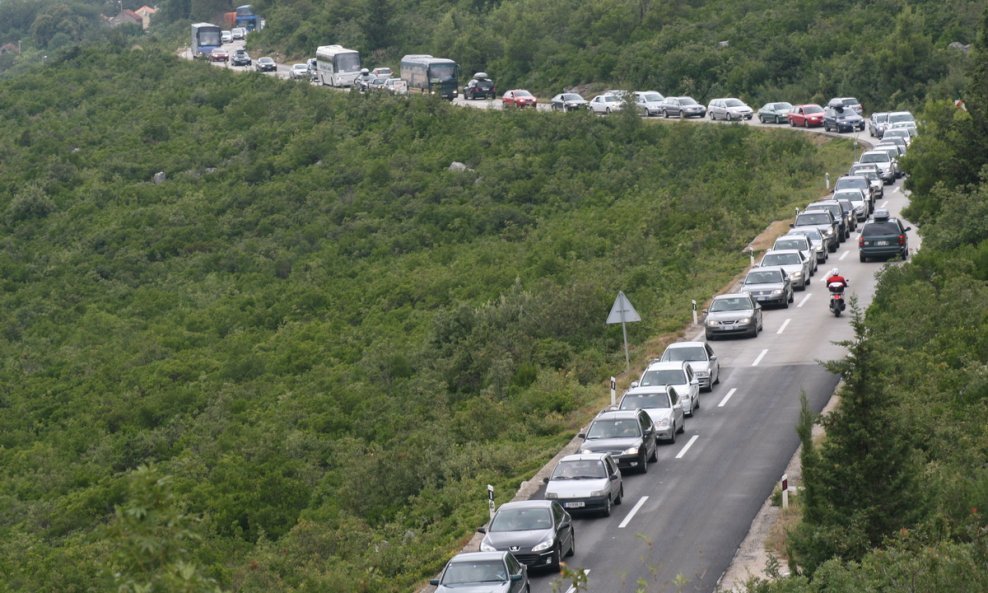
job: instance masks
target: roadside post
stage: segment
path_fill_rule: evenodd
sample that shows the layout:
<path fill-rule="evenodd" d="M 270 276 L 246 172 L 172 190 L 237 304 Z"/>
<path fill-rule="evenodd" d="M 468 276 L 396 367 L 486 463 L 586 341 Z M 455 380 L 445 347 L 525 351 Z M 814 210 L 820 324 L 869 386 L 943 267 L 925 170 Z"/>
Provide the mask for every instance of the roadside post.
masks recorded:
<path fill-rule="evenodd" d="M 753 247 L 749 246 L 748 249 L 750 264 L 751 267 L 754 267 L 755 263 L 754 256 L 754 252 Z"/>
<path fill-rule="evenodd" d="M 782 506 L 783 510 L 787 510 L 789 506 L 788 495 L 788 479 L 787 474 L 783 474 L 781 481 L 781 494 Z"/>
<path fill-rule="evenodd" d="M 630 358 L 628 348 L 626 329 L 626 323 L 640 322 L 641 318 L 623 292 L 619 291 L 606 321 L 607 324 L 621 324 L 624 344 L 624 349 L 626 361 L 626 371 L 630 369 Z"/>
<path fill-rule="evenodd" d="M 488 483 L 487 487 L 488 499 L 488 503 L 490 519 L 493 519 L 495 512 L 494 491 L 494 487 Z"/>
<path fill-rule="evenodd" d="M 611 406 L 614 406 L 616 403 L 616 377 L 612 376 L 610 379 L 610 396 Z"/>
<path fill-rule="evenodd" d="M 695 326 L 698 322 L 697 307 L 697 303 L 695 299 L 691 299 L 692 319 L 693 323 Z"/>
<path fill-rule="evenodd" d="M 830 189 L 830 177 L 829 172 L 825 172 L 825 185 L 828 192 Z"/>

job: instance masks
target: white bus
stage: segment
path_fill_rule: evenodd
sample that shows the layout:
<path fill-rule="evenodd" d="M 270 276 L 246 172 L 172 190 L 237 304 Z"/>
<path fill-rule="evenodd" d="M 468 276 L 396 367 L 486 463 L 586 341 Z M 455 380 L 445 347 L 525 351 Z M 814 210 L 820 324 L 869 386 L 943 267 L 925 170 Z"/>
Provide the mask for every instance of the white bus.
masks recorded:
<path fill-rule="evenodd" d="M 222 45 L 221 34 L 221 30 L 219 26 L 209 23 L 196 23 L 191 25 L 191 52 L 193 58 L 208 57 L 212 50 L 218 48 Z"/>
<path fill-rule="evenodd" d="M 353 85 L 356 78 L 360 75 L 361 65 L 359 51 L 345 48 L 339 45 L 330 45 L 317 47 L 316 58 L 317 74 L 320 84 L 336 87 L 349 87 Z"/>

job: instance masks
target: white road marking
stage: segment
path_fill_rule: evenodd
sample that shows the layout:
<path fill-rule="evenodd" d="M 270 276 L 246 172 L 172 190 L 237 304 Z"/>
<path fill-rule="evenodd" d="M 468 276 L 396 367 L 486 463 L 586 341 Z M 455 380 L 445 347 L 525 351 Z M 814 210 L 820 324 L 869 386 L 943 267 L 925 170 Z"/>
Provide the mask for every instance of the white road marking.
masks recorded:
<path fill-rule="evenodd" d="M 880 208 L 885 209 L 887 208 L 888 204 L 888 199 L 881 204 Z"/>
<path fill-rule="evenodd" d="M 576 591 L 576 587 L 572 585 L 567 589 L 566 593 L 575 593 Z M 590 569 L 584 569 L 583 572 L 584 576 L 588 577 L 589 573 L 590 573 Z"/>
<path fill-rule="evenodd" d="M 769 349 L 763 349 L 760 354 L 759 354 L 751 365 L 753 367 L 758 365 L 762 360 L 767 353 Z"/>
<path fill-rule="evenodd" d="M 812 293 L 807 293 L 799 303 L 796 308 L 800 308 L 812 297 Z M 820 281 L 825 282 L 824 278 Z"/>
<path fill-rule="evenodd" d="M 690 439 L 680 452 L 676 455 L 675 459 L 681 459 L 687 452 L 696 441 L 698 439 L 698 435 L 693 435 Z"/>
<path fill-rule="evenodd" d="M 736 388 L 731 388 L 726 395 L 718 405 L 718 407 L 724 407 L 733 395 L 737 390 Z"/>
<path fill-rule="evenodd" d="M 848 251 L 846 251 L 839 257 L 839 261 L 843 261 L 847 256 L 850 252 L 849 249 Z"/>
<path fill-rule="evenodd" d="M 790 322 L 792 318 L 786 318 L 777 332 L 778 335 L 782 334 Z"/>
<path fill-rule="evenodd" d="M 631 520 L 638 511 L 648 499 L 648 496 L 643 496 L 636 504 L 629 513 L 627 517 L 619 524 L 618 528 L 625 528 L 629 524 Z"/>

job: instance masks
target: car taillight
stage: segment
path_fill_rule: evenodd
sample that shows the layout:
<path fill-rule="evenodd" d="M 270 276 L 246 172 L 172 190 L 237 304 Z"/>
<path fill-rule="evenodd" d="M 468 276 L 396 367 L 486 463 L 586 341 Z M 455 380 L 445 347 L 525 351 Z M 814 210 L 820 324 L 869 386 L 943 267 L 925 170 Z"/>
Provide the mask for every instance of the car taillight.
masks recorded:
<path fill-rule="evenodd" d="M 863 236 L 860 236 L 859 234 L 858 243 L 859 248 L 864 246 L 864 240 Z"/>
<path fill-rule="evenodd" d="M 906 241 L 906 237 L 903 233 L 898 236 L 898 242 L 900 246 L 905 245 Z"/>

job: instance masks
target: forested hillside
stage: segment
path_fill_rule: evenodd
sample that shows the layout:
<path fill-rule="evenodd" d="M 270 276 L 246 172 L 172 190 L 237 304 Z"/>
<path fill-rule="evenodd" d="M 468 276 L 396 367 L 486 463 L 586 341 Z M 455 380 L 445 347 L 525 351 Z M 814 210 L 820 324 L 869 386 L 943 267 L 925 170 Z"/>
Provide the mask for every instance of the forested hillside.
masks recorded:
<path fill-rule="evenodd" d="M 988 372 L 988 152 L 988 16 L 986 12 L 965 87 L 966 111 L 946 101 L 929 103 L 922 115 L 925 126 L 906 159 L 913 202 L 904 214 L 920 225 L 924 246 L 909 264 L 884 270 L 876 296 L 865 317 L 856 319 L 857 337 L 846 360 L 832 366 L 846 377 L 839 411 L 823 421 L 828 435 L 820 446 L 809 439 L 809 416 L 801 428 L 805 479 L 804 520 L 791 533 L 789 563 L 796 577 L 749 586 L 750 593 L 856 593 L 862 591 L 984 592 L 988 577 Z"/>
<path fill-rule="evenodd" d="M 438 568 L 454 546 L 483 520 L 483 484 L 494 483 L 501 501 L 548 459 L 600 402 L 602 380 L 623 366 L 620 331 L 603 323 L 612 300 L 623 289 L 645 318 L 629 332 L 632 342 L 680 327 L 689 317 L 689 298 L 703 301 L 727 282 L 747 260 L 742 248 L 768 224 L 818 194 L 822 171 L 842 171 L 851 151 L 845 140 L 819 145 L 796 132 L 686 125 L 648 126 L 633 114 L 603 120 L 585 114 L 489 113 L 455 108 L 438 101 L 350 95 L 184 62 L 160 52 L 105 46 L 85 48 L 0 84 L 0 361 L 0 569 L 3 590 L 66 593 L 197 574 L 232 590 L 405 591 Z M 447 170 L 457 160 L 468 169 Z"/>

